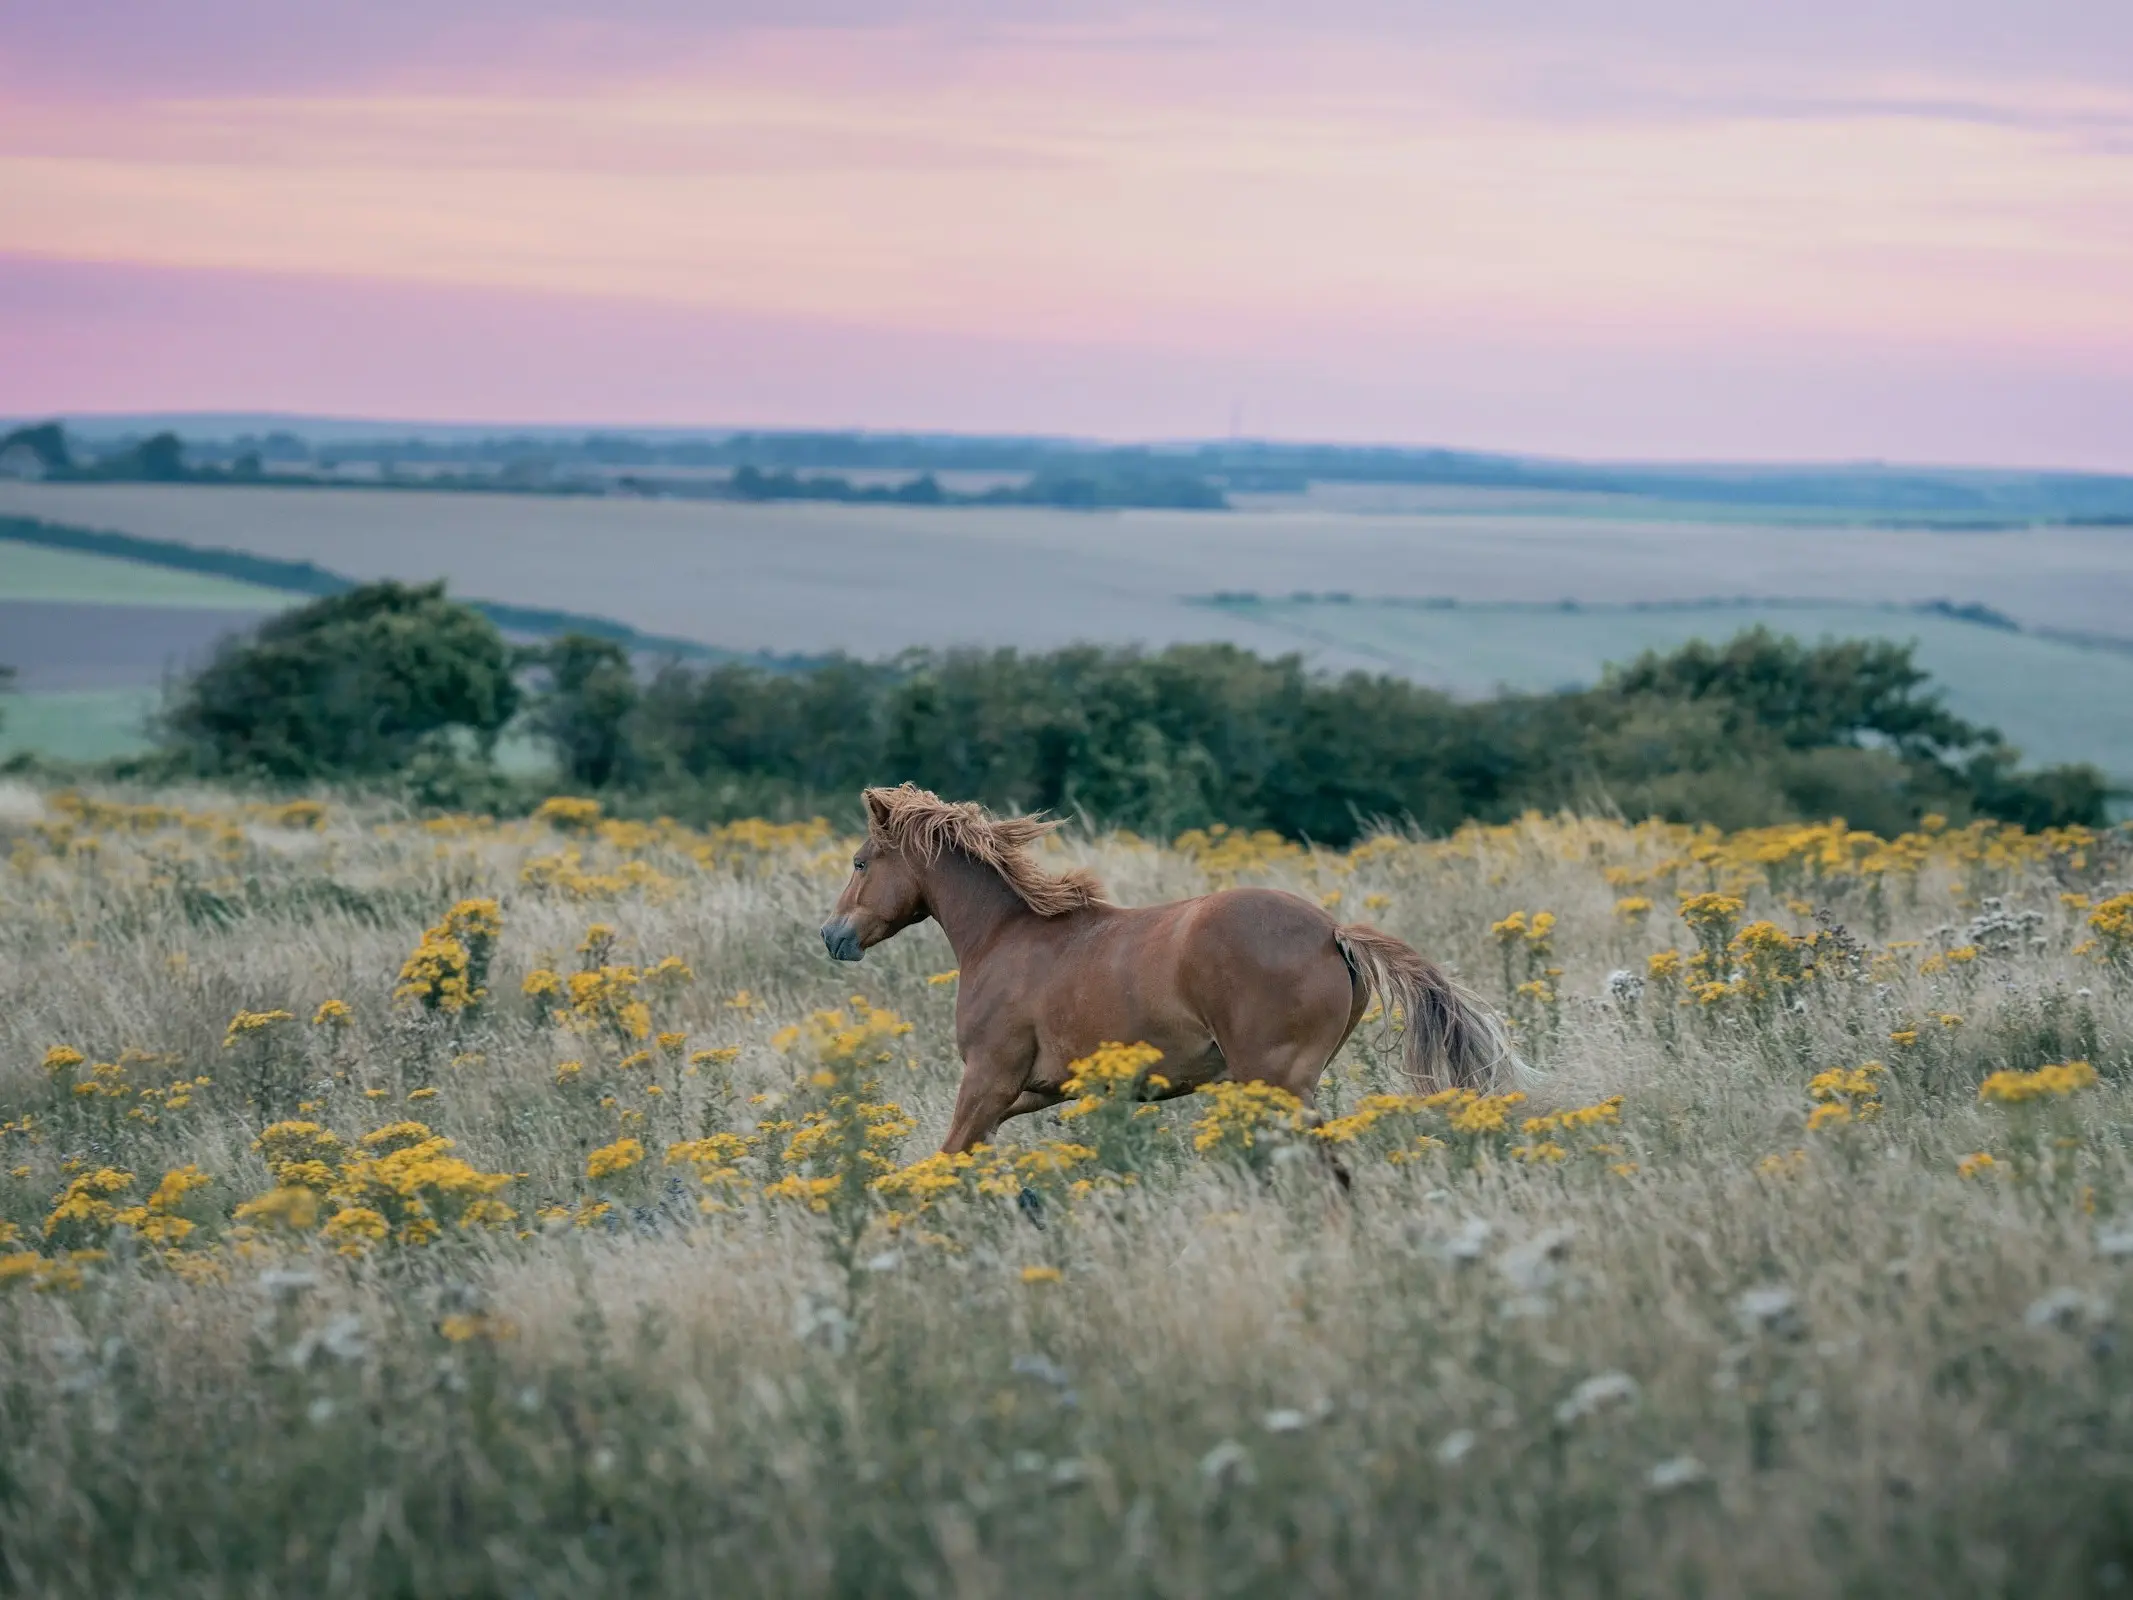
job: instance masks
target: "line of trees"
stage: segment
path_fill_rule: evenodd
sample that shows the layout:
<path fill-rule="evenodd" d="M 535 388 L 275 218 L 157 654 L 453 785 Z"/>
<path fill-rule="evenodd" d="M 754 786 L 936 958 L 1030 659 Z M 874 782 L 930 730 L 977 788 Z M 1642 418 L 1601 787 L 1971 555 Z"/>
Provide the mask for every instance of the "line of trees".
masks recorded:
<path fill-rule="evenodd" d="M 691 817 L 848 811 L 860 786 L 906 779 L 1003 809 L 1049 809 L 1161 836 L 1219 821 L 1338 845 L 1384 820 L 1443 832 L 1470 818 L 1503 819 L 1530 807 L 1600 807 L 1731 827 L 1839 815 L 1879 832 L 1901 831 L 1927 811 L 2006 818 L 2030 826 L 2102 821 L 2109 791 L 2093 767 L 2026 770 L 1998 733 L 1950 714 L 1905 646 L 1879 640 L 1806 644 L 1762 630 L 1637 659 L 1592 689 L 1464 702 L 1393 676 L 1313 674 L 1296 656 L 1268 660 L 1232 646 L 921 651 L 874 663 L 839 657 L 805 671 L 669 662 L 646 673 L 618 642 L 578 634 L 513 652 L 488 619 L 430 586 L 372 584 L 274 618 L 254 639 L 233 641 L 175 693 L 163 720 L 165 770 L 303 780 L 421 775 L 429 798 L 501 806 L 538 797 L 497 774 L 490 756 L 506 728 L 523 728 L 553 752 L 559 783 L 633 809 Z"/>

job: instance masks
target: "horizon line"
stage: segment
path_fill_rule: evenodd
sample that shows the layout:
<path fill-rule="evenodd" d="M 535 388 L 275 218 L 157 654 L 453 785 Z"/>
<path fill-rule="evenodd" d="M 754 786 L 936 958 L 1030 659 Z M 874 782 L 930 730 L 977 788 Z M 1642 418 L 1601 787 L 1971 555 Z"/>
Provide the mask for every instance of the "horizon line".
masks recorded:
<path fill-rule="evenodd" d="M 2011 464 L 1964 464 L 1871 457 L 1631 457 L 1562 455 L 1503 448 L 1378 439 L 1316 439 L 1269 436 L 1122 436 L 1064 433 L 1031 433 L 825 424 L 761 426 L 722 424 L 468 421 L 299 411 L 210 409 L 168 410 L 67 411 L 0 415 L 0 427 L 11 429 L 54 423 L 70 430 L 77 426 L 223 421 L 378 430 L 381 438 L 419 438 L 426 432 L 474 435 L 490 440 L 514 437 L 606 437 L 726 440 L 743 437 L 796 438 L 847 436 L 857 439 L 1047 445 L 1101 449 L 1179 450 L 1232 447 L 1447 455 L 1482 460 L 1627 470 L 1796 472 L 1800 471 L 1915 472 L 1969 476 L 2015 475 L 2133 481 L 2133 470 Z"/>

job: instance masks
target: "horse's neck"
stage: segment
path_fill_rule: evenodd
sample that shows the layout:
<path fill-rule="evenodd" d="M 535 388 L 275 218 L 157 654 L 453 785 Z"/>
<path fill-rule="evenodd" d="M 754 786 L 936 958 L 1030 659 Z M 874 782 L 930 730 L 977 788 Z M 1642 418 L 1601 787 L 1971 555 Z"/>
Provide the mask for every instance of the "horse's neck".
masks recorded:
<path fill-rule="evenodd" d="M 1035 916 L 993 868 L 950 852 L 926 869 L 925 888 L 928 906 L 957 955 L 959 966 L 968 967 L 981 960 L 1016 922 Z"/>

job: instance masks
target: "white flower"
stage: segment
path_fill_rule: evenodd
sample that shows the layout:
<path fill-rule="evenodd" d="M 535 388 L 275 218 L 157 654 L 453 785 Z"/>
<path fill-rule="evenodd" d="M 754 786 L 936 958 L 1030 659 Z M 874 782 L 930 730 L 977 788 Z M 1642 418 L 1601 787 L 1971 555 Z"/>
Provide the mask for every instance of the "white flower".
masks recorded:
<path fill-rule="evenodd" d="M 1735 1316 L 1743 1330 L 1751 1335 L 1762 1333 L 1785 1339 L 1803 1338 L 1807 1330 L 1794 1294 L 1790 1289 L 1777 1284 L 1746 1290 L 1734 1303 Z"/>
<path fill-rule="evenodd" d="M 1496 1264 L 1498 1272 L 1515 1288 L 1527 1294 L 1535 1294 L 1553 1285 L 1561 1276 L 1558 1264 L 1567 1256 L 1573 1235 L 1568 1228 L 1556 1227 L 1544 1230 L 1502 1254 Z"/>
<path fill-rule="evenodd" d="M 1270 1433 L 1286 1433 L 1302 1431 L 1309 1423 L 1310 1419 L 1306 1413 L 1295 1409 L 1284 1408 L 1267 1411 L 1261 1419 L 1262 1427 Z"/>
<path fill-rule="evenodd" d="M 1459 1262 L 1471 1262 L 1479 1260 L 1485 1255 L 1488 1242 L 1493 1233 L 1493 1225 L 1484 1219 L 1471 1217 L 1464 1220 L 1456 1231 L 1442 1242 L 1440 1248 L 1447 1259 Z"/>
<path fill-rule="evenodd" d="M 278 1303 L 292 1301 L 304 1293 L 318 1286 L 320 1280 L 316 1273 L 303 1269 L 271 1269 L 261 1272 L 257 1281 L 270 1298 Z"/>
<path fill-rule="evenodd" d="M 1655 1493 L 1664 1494 L 1706 1482 L 1710 1475 L 1704 1465 L 1692 1455 L 1683 1454 L 1655 1464 L 1647 1474 L 1648 1487 Z"/>
<path fill-rule="evenodd" d="M 1633 1404 L 1639 1396 L 1640 1387 L 1632 1377 L 1620 1371 L 1610 1371 L 1593 1376 L 1580 1383 L 1557 1407 L 1555 1413 L 1558 1422 L 1567 1425 L 1615 1408 Z"/>
<path fill-rule="evenodd" d="M 1447 1435 L 1437 1446 L 1433 1453 L 1439 1464 L 1449 1467 L 1455 1466 L 1465 1458 L 1476 1442 L 1476 1434 L 1471 1429 L 1459 1429 Z"/>
<path fill-rule="evenodd" d="M 360 1319 L 352 1313 L 343 1313 L 320 1327 L 309 1330 L 300 1337 L 289 1352 L 289 1363 L 300 1370 L 308 1368 L 314 1358 L 321 1353 L 343 1363 L 354 1364 L 364 1359 L 368 1351 Z"/>
<path fill-rule="evenodd" d="M 1224 1439 L 1211 1448 L 1200 1460 L 1198 1470 L 1200 1478 L 1211 1487 L 1220 1488 L 1239 1483 L 1248 1484 L 1254 1481 L 1256 1476 L 1249 1450 L 1234 1439 Z"/>
<path fill-rule="evenodd" d="M 1017 1376 L 1030 1378 L 1059 1389 L 1065 1389 L 1071 1386 L 1071 1375 L 1059 1364 L 1040 1354 L 1023 1354 L 1013 1358 L 1010 1371 Z"/>
<path fill-rule="evenodd" d="M 2109 1306 L 2098 1297 L 2080 1289 L 2067 1286 L 2055 1289 L 2035 1300 L 2025 1311 L 2024 1322 L 2034 1328 L 2056 1328 L 2069 1331 L 2088 1323 L 2100 1323 L 2108 1317 Z"/>

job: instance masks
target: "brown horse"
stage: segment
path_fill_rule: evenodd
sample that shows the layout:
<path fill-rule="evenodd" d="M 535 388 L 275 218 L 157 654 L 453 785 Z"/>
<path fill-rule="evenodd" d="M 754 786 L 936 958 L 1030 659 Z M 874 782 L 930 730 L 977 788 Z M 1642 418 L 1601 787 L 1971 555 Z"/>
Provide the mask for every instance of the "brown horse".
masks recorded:
<path fill-rule="evenodd" d="M 939 922 L 958 958 L 957 1042 L 966 1066 L 943 1151 L 960 1152 L 988 1139 L 1003 1120 L 1060 1103 L 1070 1064 L 1109 1042 L 1144 1042 L 1161 1049 L 1162 1097 L 1186 1093 L 1219 1077 L 1271 1083 L 1310 1103 L 1318 1080 L 1375 996 L 1405 1017 L 1406 1068 L 1417 1085 L 1486 1088 L 1523 1070 L 1499 1021 L 1413 948 L 1366 925 L 1340 925 L 1319 906 L 1282 890 L 1242 888 L 1143 909 L 1110 905 L 1091 874 L 1047 872 L 1026 848 L 1059 824 L 1034 818 L 991 818 L 976 804 L 952 804 L 909 784 L 864 791 L 870 831 L 822 935 L 831 956 L 846 961 L 929 916 Z"/>

